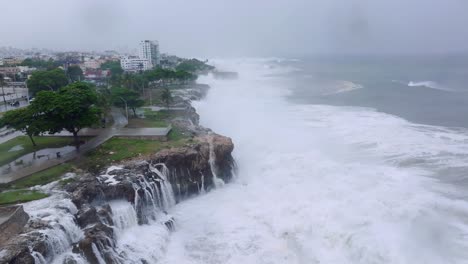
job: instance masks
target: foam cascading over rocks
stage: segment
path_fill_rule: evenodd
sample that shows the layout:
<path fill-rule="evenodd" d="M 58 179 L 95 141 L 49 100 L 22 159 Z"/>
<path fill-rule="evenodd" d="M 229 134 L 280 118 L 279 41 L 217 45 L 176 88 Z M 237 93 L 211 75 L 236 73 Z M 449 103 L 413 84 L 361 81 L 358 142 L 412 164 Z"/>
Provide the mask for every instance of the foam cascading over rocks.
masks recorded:
<path fill-rule="evenodd" d="M 216 187 L 215 181 L 227 182 L 232 178 L 235 165 L 231 153 L 233 149 L 232 141 L 226 137 L 214 134 L 195 137 L 192 143 L 182 147 L 161 150 L 145 160 L 133 161 L 117 166 L 112 166 L 98 175 L 87 174 L 79 176 L 76 181 L 67 185 L 64 190 L 49 198 L 28 204 L 25 209 L 29 212 L 34 211 L 24 233 L 6 244 L 0 254 L 0 263 L 132 263 L 153 262 L 155 257 L 147 260 L 132 260 L 132 249 L 127 245 L 119 244 L 119 237 L 127 229 L 142 225 L 161 225 L 169 233 L 175 226 L 175 220 L 166 212 L 178 202 Z"/>

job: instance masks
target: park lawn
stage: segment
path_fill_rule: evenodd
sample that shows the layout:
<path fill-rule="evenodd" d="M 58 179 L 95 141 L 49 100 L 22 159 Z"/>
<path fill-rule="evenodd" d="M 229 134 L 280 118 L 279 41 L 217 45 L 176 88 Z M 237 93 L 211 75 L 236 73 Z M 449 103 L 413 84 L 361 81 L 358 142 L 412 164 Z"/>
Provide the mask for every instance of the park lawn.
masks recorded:
<path fill-rule="evenodd" d="M 144 108 L 144 115 L 146 119 L 153 120 L 160 120 L 169 121 L 174 118 L 178 116 L 180 113 L 180 111 L 168 110 L 164 110 L 154 111 L 149 108 Z"/>
<path fill-rule="evenodd" d="M 130 128 L 148 128 L 167 127 L 168 125 L 168 123 L 166 121 L 162 120 L 156 120 L 145 118 L 133 118 L 129 120 L 128 123 L 127 127 Z"/>
<path fill-rule="evenodd" d="M 168 127 L 172 119 L 176 117 L 180 114 L 178 111 L 168 110 L 153 111 L 148 108 L 143 108 L 144 112 L 144 118 L 133 118 L 129 120 L 127 127 L 132 128 L 141 128 L 148 127 L 146 128 L 159 127 Z"/>
<path fill-rule="evenodd" d="M 57 148 L 66 146 L 72 144 L 73 139 L 69 137 L 56 137 L 50 136 L 34 137 L 35 141 L 37 145 L 36 147 L 33 146 L 30 140 L 27 136 L 19 136 L 1 144 L 0 145 L 0 166 L 1 166 L 13 161 L 18 158 L 29 153 L 43 149 L 48 148 Z M 21 145 L 23 148 L 22 150 L 14 151 L 9 152 L 9 150 L 17 145 Z"/>
<path fill-rule="evenodd" d="M 42 171 L 38 172 L 26 177 L 13 182 L 9 184 L 9 187 L 13 189 L 20 189 L 27 188 L 38 185 L 44 185 L 49 183 L 55 181 L 59 180 L 64 174 L 73 170 L 72 165 L 70 164 L 65 163 L 58 165 Z"/>
<path fill-rule="evenodd" d="M 119 162 L 123 160 L 144 156 L 166 148 L 176 147 L 180 147 L 194 140 L 182 134 L 175 129 L 168 134 L 168 141 L 163 141 L 142 139 L 112 138 L 94 150 L 90 152 L 80 159 L 75 161 L 75 164 L 80 168 L 94 172 L 99 172 L 104 167 L 109 166 L 113 163 Z"/>
<path fill-rule="evenodd" d="M 41 199 L 47 197 L 48 197 L 48 195 L 44 193 L 38 191 L 32 190 L 15 190 L 11 191 L 5 191 L 0 193 L 0 205 L 4 205 L 9 204 L 25 202 Z"/>

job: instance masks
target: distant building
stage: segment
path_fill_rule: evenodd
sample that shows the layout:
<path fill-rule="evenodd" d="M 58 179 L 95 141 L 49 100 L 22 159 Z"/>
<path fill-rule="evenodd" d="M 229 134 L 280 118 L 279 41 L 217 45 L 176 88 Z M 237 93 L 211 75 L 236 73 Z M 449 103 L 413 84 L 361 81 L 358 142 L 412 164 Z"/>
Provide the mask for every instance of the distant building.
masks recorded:
<path fill-rule="evenodd" d="M 85 60 L 83 64 L 86 69 L 99 69 L 101 66 L 101 61 L 94 59 L 88 59 L 90 60 Z"/>
<path fill-rule="evenodd" d="M 125 56 L 120 59 L 121 68 L 125 71 L 135 72 L 142 71 L 150 70 L 152 67 L 152 63 L 147 59 L 142 58 L 134 56 Z"/>
<path fill-rule="evenodd" d="M 23 59 L 15 57 L 5 57 L 7 58 L 3 58 L 3 64 L 8 65 L 15 65 L 20 64 L 23 60 Z"/>
<path fill-rule="evenodd" d="M 19 72 L 24 73 L 30 73 L 37 70 L 38 69 L 34 67 L 24 66 L 17 66 L 17 67 L 19 70 Z"/>
<path fill-rule="evenodd" d="M 0 66 L 3 66 L 4 64 L 3 58 L 0 58 Z"/>
<path fill-rule="evenodd" d="M 17 67 L 1 67 L 0 69 L 0 73 L 4 74 L 5 75 L 12 75 L 16 74 L 20 72 L 20 69 Z"/>
<path fill-rule="evenodd" d="M 153 67 L 157 66 L 161 63 L 160 62 L 159 43 L 156 41 L 144 40 L 140 42 L 139 57 L 143 59 L 146 59 L 150 61 Z"/>

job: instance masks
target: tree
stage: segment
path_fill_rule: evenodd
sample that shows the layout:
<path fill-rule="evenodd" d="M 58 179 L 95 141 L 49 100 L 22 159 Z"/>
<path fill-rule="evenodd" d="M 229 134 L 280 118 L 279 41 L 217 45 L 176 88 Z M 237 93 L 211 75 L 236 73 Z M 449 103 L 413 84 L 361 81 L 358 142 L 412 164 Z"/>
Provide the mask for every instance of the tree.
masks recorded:
<path fill-rule="evenodd" d="M 40 71 L 33 72 L 30 78 L 28 79 L 27 84 L 29 89 L 32 94 L 35 94 L 40 91 L 45 90 L 56 91 L 60 88 L 68 84 L 68 78 L 63 70 L 57 68 L 52 70 Z"/>
<path fill-rule="evenodd" d="M 54 61 L 51 57 L 48 61 L 44 60 L 32 58 L 28 58 L 24 60 L 23 61 L 20 65 L 23 66 L 35 67 L 41 69 L 45 69 L 50 70 L 56 68 L 60 66 L 60 63 L 56 61 Z"/>
<path fill-rule="evenodd" d="M 101 69 L 106 70 L 110 70 L 113 77 L 114 76 L 115 76 L 123 74 L 123 69 L 122 69 L 119 61 L 107 61 L 101 65 Z"/>
<path fill-rule="evenodd" d="M 135 117 L 136 115 L 136 108 L 140 107 L 144 105 L 144 101 L 142 100 L 137 92 L 124 87 L 114 87 L 111 91 L 113 104 L 118 107 L 126 108 L 124 107 L 126 106 L 132 109 Z"/>
<path fill-rule="evenodd" d="M 208 63 L 193 58 L 193 59 L 186 60 L 180 63 L 176 68 L 176 70 L 181 70 L 193 73 L 201 72 L 205 73 L 207 72 L 215 69 L 215 67 L 207 64 Z"/>
<path fill-rule="evenodd" d="M 76 82 L 62 88 L 58 92 L 48 91 L 42 91 L 37 94 L 36 99 L 30 104 L 34 111 L 41 114 L 41 119 L 46 127 L 46 131 L 52 134 L 65 130 L 73 134 L 76 148 L 79 149 L 80 143 L 78 133 L 82 128 L 89 127 L 98 123 L 100 119 L 101 109 L 96 105 L 98 102 L 98 96 L 95 90 L 88 84 L 81 82 Z"/>
<path fill-rule="evenodd" d="M 165 87 L 167 88 L 164 88 L 161 94 L 161 100 L 165 103 L 167 108 L 169 109 L 169 104 L 173 102 L 173 97 L 171 92 L 169 88 Z"/>
<path fill-rule="evenodd" d="M 22 132 L 26 134 L 30 139 L 33 145 L 33 146 L 37 146 L 32 136 L 36 136 L 41 133 L 46 131 L 44 124 L 38 117 L 31 108 L 27 107 L 23 108 L 17 109 L 5 112 L 0 121 L 0 126 L 5 126 Z"/>
<path fill-rule="evenodd" d="M 71 82 L 80 81 L 84 79 L 83 71 L 82 70 L 79 66 L 75 65 L 71 65 L 73 66 L 69 66 L 67 70 L 67 75 Z"/>

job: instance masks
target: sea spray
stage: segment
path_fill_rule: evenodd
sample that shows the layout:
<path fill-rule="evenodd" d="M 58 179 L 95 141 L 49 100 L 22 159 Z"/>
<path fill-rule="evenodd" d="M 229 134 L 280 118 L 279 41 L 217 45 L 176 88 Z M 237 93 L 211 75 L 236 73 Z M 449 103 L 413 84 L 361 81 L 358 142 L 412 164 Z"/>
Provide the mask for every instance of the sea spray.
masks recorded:
<path fill-rule="evenodd" d="M 409 122 L 371 109 L 307 104 L 295 105 L 286 100 L 284 90 L 295 85 L 295 79 L 277 63 L 246 59 L 227 63 L 240 70 L 239 80 L 227 82 L 201 77 L 203 82 L 209 82 L 212 87 L 206 101 L 200 102 L 197 107 L 202 123 L 216 131 L 231 136 L 236 145 L 235 156 L 239 164 L 238 180 L 221 191 L 212 192 L 177 206 L 172 212 L 177 215 L 178 229 L 173 235 L 163 263 L 219 263 L 242 263 L 246 264 L 269 263 L 371 263 L 376 264 L 399 263 L 465 263 L 468 258 L 468 244 L 465 239 L 467 210 L 466 195 L 444 182 L 444 176 L 459 166 L 458 178 L 450 178 L 466 191 L 465 176 L 468 149 L 466 131 L 443 131 L 439 128 L 419 128 Z M 308 89 L 314 89 L 315 83 L 310 83 Z M 441 169 L 446 173 L 440 173 L 433 168 Z"/>
<path fill-rule="evenodd" d="M 221 187 L 225 184 L 223 180 L 217 177 L 216 154 L 215 156 L 214 148 L 214 144 L 213 142 L 214 138 L 215 137 L 211 136 L 209 138 L 208 144 L 209 142 L 209 162 L 213 178 L 213 183 L 215 188 L 217 188 Z"/>
<path fill-rule="evenodd" d="M 46 257 L 42 256 L 39 252 L 33 252 L 32 254 L 35 260 L 39 263 L 44 260 L 49 263 L 55 258 L 71 250 L 72 244 L 78 242 L 83 236 L 83 231 L 77 226 L 73 215 L 77 213 L 77 207 L 62 193 L 57 193 L 52 196 L 45 199 L 24 204 L 25 211 L 29 214 L 32 220 L 37 219 L 46 223 L 50 228 L 41 229 L 37 231 L 31 231 L 41 234 L 40 236 L 47 247 L 48 256 Z"/>

